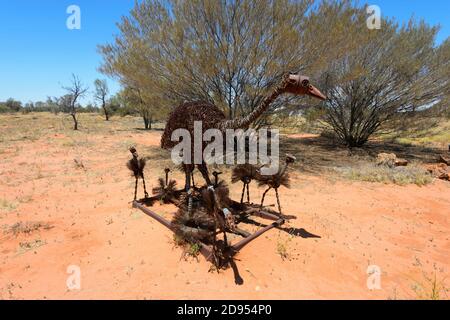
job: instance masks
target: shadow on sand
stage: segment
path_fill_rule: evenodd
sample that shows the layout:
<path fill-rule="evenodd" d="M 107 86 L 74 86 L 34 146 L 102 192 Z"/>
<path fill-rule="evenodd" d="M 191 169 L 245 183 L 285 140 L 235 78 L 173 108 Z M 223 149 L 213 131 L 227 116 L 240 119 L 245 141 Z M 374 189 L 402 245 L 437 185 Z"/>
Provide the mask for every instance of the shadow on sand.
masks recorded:
<path fill-rule="evenodd" d="M 319 136 L 307 137 L 302 137 L 282 136 L 280 140 L 281 149 L 279 154 L 289 153 L 294 154 L 298 161 L 292 165 L 297 170 L 308 173 L 315 174 L 337 167 L 346 167 L 351 166 L 362 160 L 367 161 L 373 160 L 380 152 L 394 153 L 399 157 L 407 160 L 411 162 L 433 163 L 443 151 L 441 149 L 422 146 L 408 145 L 392 142 L 370 141 L 362 148 L 355 148 L 350 152 L 348 148 L 324 137 Z"/>
<path fill-rule="evenodd" d="M 288 228 L 280 226 L 275 228 L 294 236 L 299 237 L 306 239 L 309 238 L 321 238 L 320 236 L 309 232 L 303 228 L 298 228 L 290 227 Z M 234 256 L 235 253 L 230 253 L 226 260 L 224 264 L 225 266 L 229 266 L 233 270 L 235 285 L 241 285 L 244 283 L 244 279 L 241 277 L 236 261 L 238 261 Z M 261 223 L 248 218 L 241 220 L 242 224 L 243 223 L 251 224 L 262 228 L 267 226 L 267 224 Z"/>

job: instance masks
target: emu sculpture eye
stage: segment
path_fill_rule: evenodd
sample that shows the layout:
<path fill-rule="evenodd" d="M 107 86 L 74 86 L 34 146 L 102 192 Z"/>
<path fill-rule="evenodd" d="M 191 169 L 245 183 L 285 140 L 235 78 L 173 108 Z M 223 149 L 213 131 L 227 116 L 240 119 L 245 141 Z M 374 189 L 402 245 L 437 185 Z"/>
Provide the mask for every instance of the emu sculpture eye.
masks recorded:
<path fill-rule="evenodd" d="M 303 79 L 301 83 L 303 87 L 308 87 L 310 84 L 309 80 L 307 79 Z"/>

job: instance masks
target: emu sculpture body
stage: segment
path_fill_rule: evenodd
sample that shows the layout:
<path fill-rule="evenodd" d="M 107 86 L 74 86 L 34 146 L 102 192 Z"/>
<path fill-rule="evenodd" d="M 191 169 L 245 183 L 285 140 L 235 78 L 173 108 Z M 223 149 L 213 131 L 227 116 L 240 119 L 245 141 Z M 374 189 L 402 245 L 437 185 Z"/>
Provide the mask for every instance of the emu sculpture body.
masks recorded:
<path fill-rule="evenodd" d="M 290 179 L 289 175 L 287 171 L 289 165 L 295 162 L 296 158 L 293 155 L 287 154 L 285 159 L 285 163 L 279 168 L 278 172 L 272 175 L 259 175 L 255 178 L 258 182 L 258 186 L 267 186 L 267 188 L 263 194 L 260 207 L 263 208 L 264 200 L 267 193 L 269 191 L 273 188 L 275 191 L 279 213 L 282 214 L 280 201 L 278 191 L 279 186 L 285 186 L 286 188 L 290 188 Z"/>
<path fill-rule="evenodd" d="M 135 178 L 135 182 L 134 199 L 135 201 L 137 198 L 138 179 L 142 179 L 143 183 L 144 191 L 145 198 L 148 198 L 148 194 L 146 188 L 144 173 L 144 169 L 146 164 L 146 159 L 144 158 L 139 158 L 137 151 L 134 147 L 130 147 L 129 151 L 132 155 L 132 158 L 127 162 L 127 166 L 128 168 L 132 173 Z"/>

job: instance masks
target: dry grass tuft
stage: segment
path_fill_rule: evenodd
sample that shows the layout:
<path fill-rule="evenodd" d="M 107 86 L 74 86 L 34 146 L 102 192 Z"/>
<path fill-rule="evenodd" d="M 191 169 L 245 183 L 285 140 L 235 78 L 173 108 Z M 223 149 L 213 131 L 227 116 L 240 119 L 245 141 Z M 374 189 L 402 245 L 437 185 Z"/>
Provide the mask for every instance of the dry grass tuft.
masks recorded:
<path fill-rule="evenodd" d="M 74 158 L 74 164 L 76 169 L 86 170 L 86 168 L 82 159 L 80 158 Z"/>
<path fill-rule="evenodd" d="M 435 118 L 413 119 L 413 123 L 408 123 L 396 124 L 399 125 L 405 126 L 405 130 L 395 130 L 392 132 L 383 136 L 383 139 L 389 141 L 394 141 L 401 144 L 408 145 L 437 146 L 446 149 L 450 140 L 450 120 L 442 117 L 443 118 Z"/>
<path fill-rule="evenodd" d="M 289 235 L 289 237 L 283 240 L 280 234 L 278 236 L 276 251 L 279 256 L 280 254 L 281 259 L 284 260 L 289 260 L 291 259 L 291 255 L 289 251 L 290 246 L 290 242 L 293 240 L 292 235 Z"/>
<path fill-rule="evenodd" d="M 416 294 L 418 299 L 423 300 L 437 300 L 448 299 L 448 293 L 449 289 L 445 285 L 445 279 L 438 279 L 436 269 L 434 274 L 430 276 L 424 273 L 423 272 L 424 281 L 420 282 L 416 282 L 412 287 L 413 290 Z"/>
<path fill-rule="evenodd" d="M 391 183 L 401 185 L 415 184 L 421 186 L 431 183 L 433 179 L 431 175 L 426 170 L 415 164 L 408 165 L 407 167 L 397 167 L 379 166 L 372 162 L 364 163 L 350 167 L 345 167 L 335 168 L 336 171 L 341 174 L 344 178 L 357 181 L 375 182 L 384 183 Z"/>
<path fill-rule="evenodd" d="M 43 240 L 39 239 L 34 240 L 29 242 L 20 242 L 19 244 L 19 248 L 18 253 L 21 254 L 31 250 L 36 249 L 47 244 L 47 242 Z"/>
<path fill-rule="evenodd" d="M 36 231 L 41 229 L 48 230 L 52 228 L 52 227 L 49 223 L 37 222 L 18 222 L 8 227 L 4 230 L 4 234 L 11 234 L 16 237 L 22 234 L 28 235 Z"/>
<path fill-rule="evenodd" d="M 9 201 L 5 199 L 0 199 L 0 212 L 3 211 L 7 212 L 15 210 L 17 208 L 17 204 Z"/>

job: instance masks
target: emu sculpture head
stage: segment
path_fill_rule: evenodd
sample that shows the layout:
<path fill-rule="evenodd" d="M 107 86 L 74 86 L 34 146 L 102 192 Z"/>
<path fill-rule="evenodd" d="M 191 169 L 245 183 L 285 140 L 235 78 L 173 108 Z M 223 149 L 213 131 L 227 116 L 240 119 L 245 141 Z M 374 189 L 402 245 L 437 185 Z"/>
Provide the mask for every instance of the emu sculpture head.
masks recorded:
<path fill-rule="evenodd" d="M 321 100 L 325 100 L 328 98 L 323 94 L 315 87 L 311 84 L 308 77 L 296 74 L 289 74 L 286 79 L 285 92 L 297 95 L 308 95 L 316 98 Z"/>

